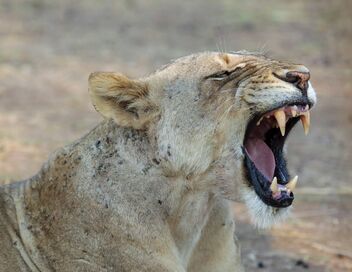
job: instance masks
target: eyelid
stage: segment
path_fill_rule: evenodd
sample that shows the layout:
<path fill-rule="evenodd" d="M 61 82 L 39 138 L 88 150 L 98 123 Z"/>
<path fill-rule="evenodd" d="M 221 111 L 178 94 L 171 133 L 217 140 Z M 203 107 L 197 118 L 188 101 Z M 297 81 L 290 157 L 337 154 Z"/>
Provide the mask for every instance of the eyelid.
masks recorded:
<path fill-rule="evenodd" d="M 237 66 L 235 69 L 231 70 L 224 70 L 216 73 L 207 77 L 207 78 L 211 78 L 213 80 L 219 80 L 219 81 L 224 79 L 225 78 L 229 76 L 239 68 Z"/>
<path fill-rule="evenodd" d="M 213 80 L 221 80 L 227 77 L 231 74 L 231 72 L 226 70 L 227 71 L 222 71 L 217 73 L 210 76 Z"/>

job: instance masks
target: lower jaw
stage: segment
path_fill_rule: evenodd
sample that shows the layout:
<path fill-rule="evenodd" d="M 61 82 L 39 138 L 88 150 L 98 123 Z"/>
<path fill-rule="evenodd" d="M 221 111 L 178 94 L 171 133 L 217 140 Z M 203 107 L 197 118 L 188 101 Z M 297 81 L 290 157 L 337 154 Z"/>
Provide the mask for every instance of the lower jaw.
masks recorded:
<path fill-rule="evenodd" d="M 294 196 L 292 192 L 290 194 L 282 193 L 279 198 L 274 198 L 270 189 L 270 183 L 255 167 L 254 163 L 250 159 L 248 155 L 244 149 L 245 158 L 244 161 L 247 172 L 247 177 L 250 182 L 250 186 L 252 186 L 254 190 L 259 197 L 266 205 L 277 208 L 285 208 L 290 206 L 294 200 Z"/>

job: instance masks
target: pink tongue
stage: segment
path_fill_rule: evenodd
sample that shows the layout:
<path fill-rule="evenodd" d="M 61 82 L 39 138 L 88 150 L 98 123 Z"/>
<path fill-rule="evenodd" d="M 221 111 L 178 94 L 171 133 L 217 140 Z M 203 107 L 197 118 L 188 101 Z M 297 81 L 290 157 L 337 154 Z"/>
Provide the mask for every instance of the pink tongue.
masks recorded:
<path fill-rule="evenodd" d="M 258 138 L 250 138 L 246 141 L 245 146 L 246 150 L 250 158 L 255 165 L 258 170 L 270 181 L 273 179 L 276 164 L 275 162 L 275 158 L 273 153 L 271 150 L 263 140 Z"/>

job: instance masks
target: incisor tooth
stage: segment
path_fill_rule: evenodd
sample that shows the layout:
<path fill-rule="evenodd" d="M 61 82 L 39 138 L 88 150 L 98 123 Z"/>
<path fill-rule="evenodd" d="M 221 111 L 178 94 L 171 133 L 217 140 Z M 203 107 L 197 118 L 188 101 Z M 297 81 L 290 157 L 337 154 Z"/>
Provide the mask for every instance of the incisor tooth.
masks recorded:
<path fill-rule="evenodd" d="M 292 180 L 288 182 L 285 187 L 291 191 L 293 191 L 295 188 L 297 184 L 298 178 L 298 176 L 296 176 L 292 179 L 290 179 Z"/>
<path fill-rule="evenodd" d="M 256 124 L 258 126 L 259 126 L 261 122 L 263 119 L 263 118 L 262 116 Z"/>
<path fill-rule="evenodd" d="M 274 193 L 278 192 L 278 188 L 277 179 L 278 178 L 274 177 L 271 183 L 270 188 L 273 193 Z"/>
<path fill-rule="evenodd" d="M 296 117 L 297 115 L 297 111 L 295 109 L 291 108 L 291 113 L 292 117 Z"/>
<path fill-rule="evenodd" d="M 305 135 L 308 135 L 310 126 L 310 112 L 309 111 L 301 113 L 300 118 L 304 129 Z"/>
<path fill-rule="evenodd" d="M 285 134 L 286 118 L 285 112 L 282 110 L 277 110 L 274 114 L 274 115 L 276 119 L 282 135 L 283 137 Z"/>

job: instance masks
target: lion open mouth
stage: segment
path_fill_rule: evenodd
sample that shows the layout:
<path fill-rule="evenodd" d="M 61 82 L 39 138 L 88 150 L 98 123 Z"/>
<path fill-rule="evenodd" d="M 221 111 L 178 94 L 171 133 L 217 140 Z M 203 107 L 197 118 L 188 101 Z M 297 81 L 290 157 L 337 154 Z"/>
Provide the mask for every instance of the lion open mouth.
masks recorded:
<path fill-rule="evenodd" d="M 248 178 L 255 191 L 262 201 L 268 205 L 275 207 L 282 208 L 290 206 L 294 198 L 293 191 L 297 182 L 297 176 L 291 179 L 287 169 L 286 162 L 283 152 L 284 143 L 289 133 L 296 123 L 301 120 L 306 134 L 308 133 L 310 122 L 309 105 L 288 105 L 276 109 L 255 118 L 248 124 L 244 144 L 245 164 L 248 174 Z"/>

